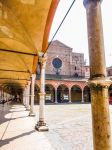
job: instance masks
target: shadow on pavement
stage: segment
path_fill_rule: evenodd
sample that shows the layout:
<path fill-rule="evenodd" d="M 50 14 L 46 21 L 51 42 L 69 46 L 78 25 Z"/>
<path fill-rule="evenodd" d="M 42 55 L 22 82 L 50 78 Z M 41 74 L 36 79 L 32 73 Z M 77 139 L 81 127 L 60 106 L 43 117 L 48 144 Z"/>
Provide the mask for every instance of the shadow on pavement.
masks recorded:
<path fill-rule="evenodd" d="M 37 131 L 33 130 L 25 133 L 23 133 L 17 136 L 3 140 L 0 140 L 0 147 L 4 146 L 4 145 L 8 144 L 12 141 L 19 138 L 24 137 L 22 136 L 27 136 Z"/>

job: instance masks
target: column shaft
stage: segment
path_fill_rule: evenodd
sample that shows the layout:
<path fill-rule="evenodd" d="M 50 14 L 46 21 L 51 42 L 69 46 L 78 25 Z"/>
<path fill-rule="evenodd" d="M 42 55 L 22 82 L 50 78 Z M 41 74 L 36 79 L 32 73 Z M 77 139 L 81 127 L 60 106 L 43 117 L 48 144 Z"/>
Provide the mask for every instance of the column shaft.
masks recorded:
<path fill-rule="evenodd" d="M 71 101 L 71 88 L 69 88 L 69 103 L 73 103 Z"/>
<path fill-rule="evenodd" d="M 26 88 L 27 103 L 26 109 L 29 110 L 30 110 L 30 82 L 29 80 Z"/>
<path fill-rule="evenodd" d="M 55 103 L 59 103 L 57 101 L 57 87 L 55 90 Z"/>
<path fill-rule="evenodd" d="M 40 121 L 43 125 L 44 123 L 44 112 L 45 98 L 45 93 L 39 93 L 41 101 L 40 99 L 40 106 L 42 107 L 39 107 L 39 123 Z"/>
<path fill-rule="evenodd" d="M 93 138 L 94 150 L 110 150 L 112 149 L 111 146 L 111 137 L 110 122 L 108 99 L 108 88 L 107 83 L 105 86 L 101 85 L 105 83 L 103 82 L 105 81 L 102 81 L 103 83 L 95 83 L 94 87 L 93 88 L 93 83 L 92 85 L 90 81 L 91 91 L 91 95 L 92 103 L 91 101 L 92 109 L 92 116 L 93 132 Z M 97 82 L 99 81 L 94 81 Z"/>
<path fill-rule="evenodd" d="M 82 98 L 81 102 L 84 103 L 84 99 L 83 88 L 82 90 Z"/>
<path fill-rule="evenodd" d="M 23 95 L 23 104 L 26 105 L 25 96 L 25 90 L 24 88 Z"/>
<path fill-rule="evenodd" d="M 41 67 L 40 65 L 41 70 L 40 81 L 40 94 L 39 92 L 40 98 L 39 113 L 39 120 L 35 127 L 36 130 L 41 131 L 48 131 L 48 127 L 47 127 L 44 119 L 45 117 L 44 118 L 44 113 L 45 99 L 45 70 L 46 62 L 46 58 L 42 57 L 40 59 L 40 63 Z"/>
<path fill-rule="evenodd" d="M 87 0 L 89 1 L 87 5 L 86 4 L 87 20 L 88 38 L 89 50 L 90 66 L 90 78 L 99 77 L 105 77 L 106 75 L 106 70 L 105 59 L 104 46 L 103 33 L 102 24 L 101 9 L 101 5 L 100 0 Z"/>
<path fill-rule="evenodd" d="M 35 81 L 36 75 L 34 74 L 32 74 L 31 81 L 31 103 L 29 116 L 35 116 L 34 109 L 34 95 L 35 85 Z"/>
<path fill-rule="evenodd" d="M 101 9 L 101 1 L 99 0 L 84 0 L 85 8 L 86 6 L 87 17 L 88 37 L 89 50 L 90 66 L 90 79 L 89 84 L 91 91 L 91 95 L 92 115 L 93 135 L 94 150 L 110 150 L 112 149 L 111 144 L 111 140 L 110 121 L 109 116 L 108 97 L 108 92 L 107 88 L 109 84 L 109 81 L 106 80 L 106 73 L 105 56 L 104 51 L 103 32 L 102 26 Z"/>

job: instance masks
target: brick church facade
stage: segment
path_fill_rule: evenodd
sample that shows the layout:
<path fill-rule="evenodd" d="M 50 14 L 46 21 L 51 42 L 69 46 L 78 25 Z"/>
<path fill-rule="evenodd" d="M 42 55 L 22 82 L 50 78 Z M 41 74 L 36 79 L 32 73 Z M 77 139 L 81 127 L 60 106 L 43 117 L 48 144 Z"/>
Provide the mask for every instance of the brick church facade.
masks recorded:
<path fill-rule="evenodd" d="M 84 60 L 84 54 L 82 53 L 77 53 L 72 51 L 72 48 L 57 40 L 56 40 L 52 42 L 47 51 L 47 55 L 46 72 L 46 81 L 45 86 L 46 98 L 46 102 L 58 103 L 63 102 L 90 102 L 90 89 L 87 84 L 87 81 L 90 76 L 90 70 L 89 66 L 85 65 Z M 35 102 L 38 102 L 39 100 L 39 95 L 38 95 L 40 87 L 39 86 L 39 82 L 38 78 L 37 78 L 36 82 L 35 95 Z M 110 80 L 112 75 L 112 67 L 108 67 L 110 68 L 107 68 L 107 74 L 109 77 Z M 110 86 L 109 89 L 109 96 L 111 92 L 112 94 L 112 86 Z M 37 76 L 38 77 L 40 73 L 38 68 Z"/>
<path fill-rule="evenodd" d="M 47 52 L 47 56 L 48 58 L 46 68 L 46 74 L 49 75 L 59 75 L 66 78 L 80 77 L 84 77 L 84 54 L 82 53 L 76 53 L 71 50 L 73 49 L 69 47 L 57 40 L 55 41 L 53 41 L 50 46 Z"/>
<path fill-rule="evenodd" d="M 90 90 L 88 86 L 87 85 L 87 79 L 85 79 L 84 60 L 84 54 L 82 53 L 76 53 L 71 50 L 73 49 L 68 46 L 57 40 L 52 42 L 47 51 L 47 55 L 46 72 L 46 82 L 45 86 L 46 98 L 46 102 L 51 102 L 56 103 L 67 102 L 71 103 L 72 102 L 89 102 L 90 100 Z M 35 92 L 39 93 L 39 88 L 40 90 L 39 84 L 39 80 L 36 80 L 36 90 Z M 34 100 L 38 102 L 39 97 L 37 93 Z M 37 76 L 39 76 L 39 74 L 41 73 L 37 72 Z"/>

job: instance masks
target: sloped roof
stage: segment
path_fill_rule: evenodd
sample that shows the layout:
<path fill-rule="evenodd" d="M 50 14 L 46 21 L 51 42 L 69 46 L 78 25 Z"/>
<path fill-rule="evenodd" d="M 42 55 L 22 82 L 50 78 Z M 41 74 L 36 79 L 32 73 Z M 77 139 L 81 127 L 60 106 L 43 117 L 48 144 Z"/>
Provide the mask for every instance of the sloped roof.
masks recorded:
<path fill-rule="evenodd" d="M 54 45 L 67 48 L 69 49 L 73 49 L 72 48 L 66 45 L 65 44 L 58 40 L 54 40 L 51 44 L 52 45 Z"/>

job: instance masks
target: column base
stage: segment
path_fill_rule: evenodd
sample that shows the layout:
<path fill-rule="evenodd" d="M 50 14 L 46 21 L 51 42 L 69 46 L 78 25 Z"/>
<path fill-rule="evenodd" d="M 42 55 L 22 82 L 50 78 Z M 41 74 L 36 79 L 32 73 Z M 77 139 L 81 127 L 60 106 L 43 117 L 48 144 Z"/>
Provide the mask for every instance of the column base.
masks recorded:
<path fill-rule="evenodd" d="M 30 112 L 29 115 L 30 116 L 32 117 L 36 115 L 35 114 L 34 112 Z"/>
<path fill-rule="evenodd" d="M 40 121 L 35 125 L 35 129 L 40 132 L 49 131 L 49 129 L 47 125 L 45 125 L 47 124 L 42 121 Z"/>
<path fill-rule="evenodd" d="M 27 105 L 26 110 L 29 111 L 30 109 L 29 105 L 28 107 Z"/>
<path fill-rule="evenodd" d="M 56 104 L 58 104 L 58 102 L 53 102 Z"/>
<path fill-rule="evenodd" d="M 70 101 L 67 103 L 71 104 L 73 102 Z"/>

